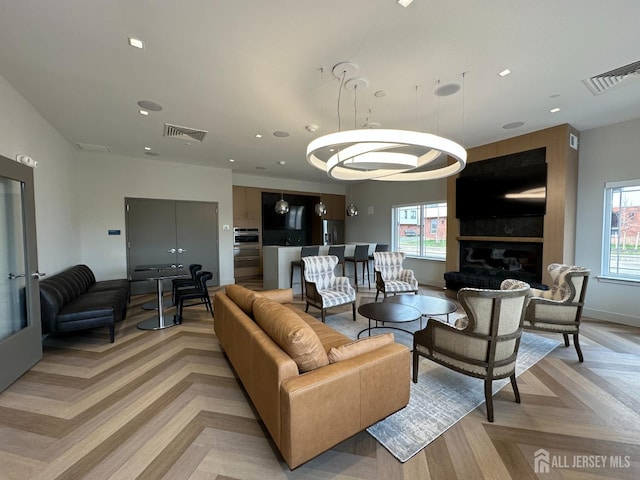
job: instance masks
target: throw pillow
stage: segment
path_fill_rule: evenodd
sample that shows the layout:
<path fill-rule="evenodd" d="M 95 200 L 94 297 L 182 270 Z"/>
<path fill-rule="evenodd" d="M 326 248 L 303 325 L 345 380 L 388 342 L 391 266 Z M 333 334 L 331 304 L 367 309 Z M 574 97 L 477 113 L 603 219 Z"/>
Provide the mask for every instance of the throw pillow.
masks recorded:
<path fill-rule="evenodd" d="M 294 312 L 286 307 L 267 298 L 257 298 L 254 303 L 253 310 L 256 321 L 272 340 L 294 360 L 301 374 L 329 364 L 326 352 L 318 336 L 310 326 Z"/>
<path fill-rule="evenodd" d="M 256 292 L 239 285 L 232 284 L 227 286 L 225 290 L 226 295 L 247 315 L 251 317 L 253 313 L 253 303 L 256 298 Z"/>
<path fill-rule="evenodd" d="M 331 348 L 328 354 L 328 359 L 330 363 L 334 363 L 352 358 L 372 351 L 394 342 L 394 337 L 392 333 L 387 333 L 371 337 L 366 337 L 341 346 Z"/>

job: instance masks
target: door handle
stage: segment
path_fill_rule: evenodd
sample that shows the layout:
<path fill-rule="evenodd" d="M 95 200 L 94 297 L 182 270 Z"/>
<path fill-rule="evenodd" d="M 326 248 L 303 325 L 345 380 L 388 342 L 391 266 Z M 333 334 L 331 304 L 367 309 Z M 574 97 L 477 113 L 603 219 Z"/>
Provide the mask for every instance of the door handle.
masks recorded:
<path fill-rule="evenodd" d="M 186 249 L 178 248 L 177 252 L 180 254 L 186 252 Z"/>
<path fill-rule="evenodd" d="M 16 275 L 12 273 L 9 273 L 8 275 L 8 279 L 11 280 L 22 277 L 25 277 L 25 274 L 20 274 Z"/>
<path fill-rule="evenodd" d="M 172 249 L 167 250 L 167 253 L 175 254 L 176 253 L 176 249 L 174 248 L 170 248 Z"/>
<path fill-rule="evenodd" d="M 42 277 L 46 276 L 46 273 L 41 273 L 37 271 L 31 274 L 32 278 L 37 279 L 41 278 Z"/>

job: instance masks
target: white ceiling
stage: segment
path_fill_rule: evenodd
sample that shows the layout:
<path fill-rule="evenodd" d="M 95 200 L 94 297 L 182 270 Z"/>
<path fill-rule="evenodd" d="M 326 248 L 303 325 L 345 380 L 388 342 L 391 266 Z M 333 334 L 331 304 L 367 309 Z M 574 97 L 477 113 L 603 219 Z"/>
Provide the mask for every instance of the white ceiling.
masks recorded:
<path fill-rule="evenodd" d="M 243 173 L 280 176 L 279 160 L 286 160 L 286 177 L 327 182 L 326 175 L 305 163 L 306 144 L 317 136 L 338 131 L 337 108 L 339 81 L 331 73 L 333 65 L 347 60 L 359 66 L 358 75 L 370 83 L 358 93 L 356 121 L 353 92 L 342 92 L 341 129 L 361 128 L 367 119 L 386 128 L 414 129 L 442 134 L 471 147 L 567 122 L 582 130 L 640 117 L 640 74 L 631 77 L 602 95 L 594 96 L 581 80 L 640 60 L 639 0 L 482 0 L 417 0 L 405 9 L 392 0 L 255 0 L 233 1 L 205 0 L 2 0 L 0 7 L 0 72 L 69 142 L 108 146 L 114 154 L 227 168 Z M 164 122 L 209 131 L 201 144 L 162 137 Z M 464 71 L 464 89 L 449 98 L 433 95 L 438 84 L 461 83 Z M 158 103 L 164 108 L 145 117 L 137 112 L 139 99 Z M 145 41 L 144 51 L 127 46 L 129 35 Z M 525 122 L 521 128 L 507 130 L 501 127 L 512 122 Z M 496 74 L 507 67 L 514 73 L 502 79 Z M 308 124 L 320 125 L 315 134 L 304 130 Z M 290 132 L 287 138 L 274 137 L 274 131 Z M 145 145 L 160 156 L 145 156 Z M 387 92 L 381 99 L 373 95 L 378 89 Z M 107 161 L 110 154 L 92 153 Z"/>

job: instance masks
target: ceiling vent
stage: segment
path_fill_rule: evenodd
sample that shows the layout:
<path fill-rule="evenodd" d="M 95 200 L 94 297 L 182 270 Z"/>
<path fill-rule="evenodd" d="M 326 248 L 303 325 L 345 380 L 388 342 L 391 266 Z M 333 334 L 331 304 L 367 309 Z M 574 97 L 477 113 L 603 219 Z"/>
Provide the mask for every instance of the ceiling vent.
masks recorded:
<path fill-rule="evenodd" d="M 587 79 L 583 80 L 584 83 L 594 95 L 599 95 L 605 92 L 624 81 L 627 81 L 631 78 L 636 77 L 640 77 L 640 61 L 638 61 L 615 69 Z"/>
<path fill-rule="evenodd" d="M 83 143 L 76 143 L 76 146 L 80 149 L 85 151 L 110 153 L 111 152 L 111 148 L 107 146 L 91 144 Z"/>
<path fill-rule="evenodd" d="M 184 140 L 189 140 L 198 142 L 202 142 L 207 133 L 207 131 L 174 125 L 164 123 L 164 129 L 163 136 L 170 138 L 174 138 Z"/>

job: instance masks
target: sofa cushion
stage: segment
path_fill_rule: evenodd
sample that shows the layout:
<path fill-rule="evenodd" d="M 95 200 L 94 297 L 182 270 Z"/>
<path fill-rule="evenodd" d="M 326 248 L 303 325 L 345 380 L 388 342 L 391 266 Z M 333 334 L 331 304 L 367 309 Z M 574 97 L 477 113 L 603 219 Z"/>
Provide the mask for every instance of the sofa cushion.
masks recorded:
<path fill-rule="evenodd" d="M 227 286 L 225 290 L 226 295 L 247 315 L 253 318 L 253 303 L 256 298 L 256 292 L 239 285 L 232 284 Z"/>
<path fill-rule="evenodd" d="M 268 298 L 278 303 L 289 303 L 293 302 L 293 291 L 292 287 L 287 289 L 276 289 L 261 291 L 254 292 L 257 297 L 261 297 Z"/>
<path fill-rule="evenodd" d="M 365 337 L 336 348 L 337 347 L 331 348 L 328 354 L 328 359 L 330 363 L 334 363 L 352 358 L 372 351 L 394 342 L 394 337 L 392 333 L 387 333 L 385 334 L 378 335 L 371 337 Z"/>
<path fill-rule="evenodd" d="M 258 324 L 276 344 L 290 356 L 297 365 L 301 374 L 329 364 L 328 358 L 320 339 L 310 326 L 295 313 L 286 307 L 267 298 L 256 298 L 253 307 L 255 319 Z"/>

